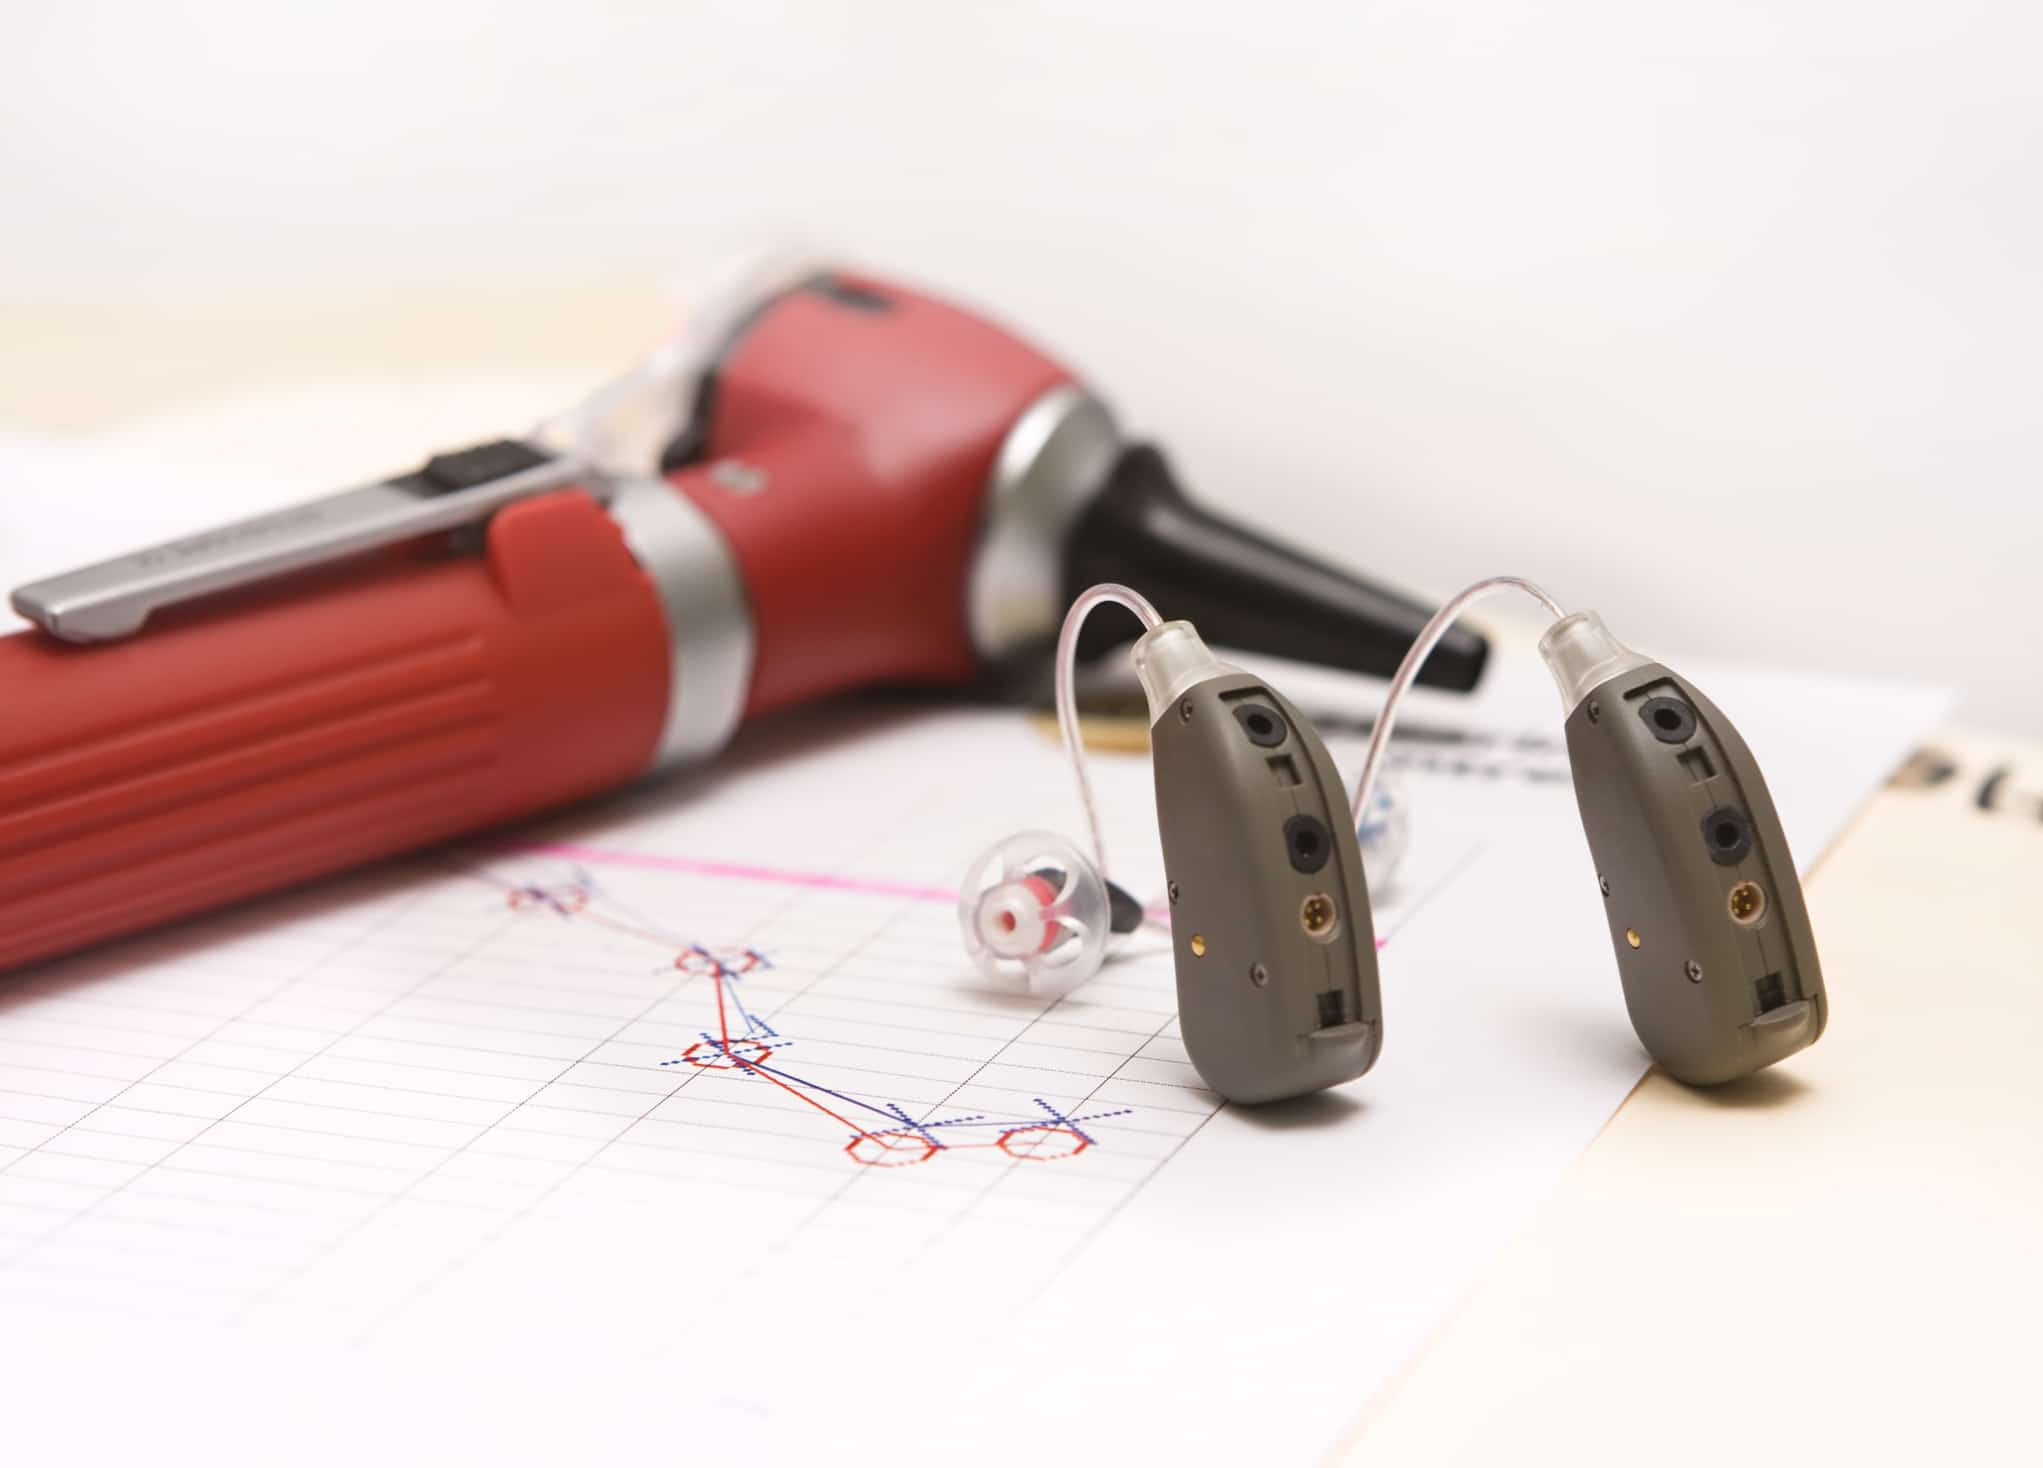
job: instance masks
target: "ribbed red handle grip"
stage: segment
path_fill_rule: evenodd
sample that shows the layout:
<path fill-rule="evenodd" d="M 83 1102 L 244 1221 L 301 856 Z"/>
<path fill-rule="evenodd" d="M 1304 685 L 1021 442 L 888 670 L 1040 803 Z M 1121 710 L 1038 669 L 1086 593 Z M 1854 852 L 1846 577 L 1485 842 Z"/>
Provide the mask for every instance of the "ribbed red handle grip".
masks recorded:
<path fill-rule="evenodd" d="M 77 648 L 33 632 L 0 639 L 0 969 L 482 827 L 624 781 L 647 767 L 664 718 L 670 677 L 665 626 L 653 591 L 608 515 L 580 491 L 561 491 L 499 513 L 482 557 L 383 559 L 160 615 L 133 640 Z"/>

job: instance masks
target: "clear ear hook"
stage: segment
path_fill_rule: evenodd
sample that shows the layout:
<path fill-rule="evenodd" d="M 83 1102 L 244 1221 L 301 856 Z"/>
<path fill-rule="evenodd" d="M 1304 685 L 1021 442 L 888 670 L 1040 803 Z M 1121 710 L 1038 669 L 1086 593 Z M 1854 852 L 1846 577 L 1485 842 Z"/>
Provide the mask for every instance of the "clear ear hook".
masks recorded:
<path fill-rule="evenodd" d="M 1390 737 L 1404 699 L 1429 654 L 1457 619 L 1475 602 L 1500 591 L 1515 591 L 1530 597 L 1562 626 L 1575 620 L 1544 590 L 1521 577 L 1497 576 L 1475 583 L 1449 600 L 1432 617 L 1411 645 L 1394 675 L 1378 715 L 1352 799 L 1351 813 L 1370 889 L 1379 895 L 1389 891 L 1410 844 L 1411 803 L 1404 787 L 1381 768 Z"/>
<path fill-rule="evenodd" d="M 1454 596 L 1434 614 L 1411 645 L 1395 673 L 1380 709 L 1353 796 L 1351 813 L 1358 827 L 1362 824 L 1395 721 L 1405 697 L 1429 654 L 1448 630 L 1471 604 L 1499 591 L 1516 591 L 1533 598 L 1557 622 L 1568 614 L 1547 592 L 1528 580 L 1511 576 L 1496 576 L 1475 583 Z"/>

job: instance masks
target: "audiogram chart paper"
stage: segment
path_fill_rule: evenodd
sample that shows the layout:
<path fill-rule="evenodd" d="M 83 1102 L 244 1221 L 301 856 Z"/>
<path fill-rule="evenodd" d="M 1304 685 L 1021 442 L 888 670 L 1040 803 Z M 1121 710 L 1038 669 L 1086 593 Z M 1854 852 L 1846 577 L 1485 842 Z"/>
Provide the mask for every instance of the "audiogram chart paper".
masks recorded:
<path fill-rule="evenodd" d="M 179 1438 L 197 1461 L 274 1461 L 281 1445 L 226 1361 L 299 1351 L 373 1422 L 380 1397 L 331 1362 L 487 1377 L 504 1421 L 543 1410 L 555 1423 L 595 1410 L 569 1379 L 641 1384 L 604 1408 L 605 1428 L 649 1447 L 709 1439 L 704 1415 L 801 1435 L 822 1427 L 901 1460 L 947 1436 L 1018 1455 L 1076 1441 L 1137 1446 L 1169 1410 L 1185 1461 L 1326 1450 L 1622 1097 L 1644 1065 L 1624 1023 L 1565 777 L 1531 758 L 1515 772 L 1409 767 L 1417 837 L 1404 880 L 1380 901 L 1388 1038 L 1377 1072 L 1335 1097 L 1259 1113 L 1221 1107 L 1184 1060 L 1166 941 L 1144 934 L 1076 994 L 1045 1001 L 978 981 L 958 949 L 953 885 L 976 848 L 1017 827 L 1078 824 L 1062 758 L 1011 715 L 870 707 L 754 732 L 719 768 L 488 840 L 446 849 L 19 975 L 0 986 L 0 1361 L 33 1384 L 43 1327 L 164 1341 L 236 1429 Z M 1891 737 L 1849 767 L 1739 713 L 1781 783 L 1808 769 L 1789 829 L 1806 861 L 1935 707 L 1894 694 L 1883 707 Z M 1146 761 L 1098 762 L 1117 876 L 1140 893 L 1162 889 Z M 319 1435 L 340 1461 L 361 1424 L 335 1421 Z M 76 1433 L 29 1408 L 21 1432 Z"/>
<path fill-rule="evenodd" d="M 177 956 L 80 981 L 92 960 L 14 985 L 0 1019 L 5 1156 L 0 1172 L 9 1294 L 372 1340 L 432 1337 L 486 1346 L 543 1323 L 577 1350 L 661 1351 L 707 1329 L 728 1343 L 735 1327 L 707 1283 L 776 1329 L 850 1308 L 894 1270 L 965 1274 L 996 1259 L 997 1292 L 1024 1288 L 1062 1241 L 1093 1223 L 1214 1111 L 1175 1041 L 1168 962 L 1119 965 L 1061 1004 L 961 984 L 952 893 L 941 886 L 578 842 L 449 851 L 169 941 Z M 663 1284 L 690 1304 L 677 1313 L 643 1308 Z"/>

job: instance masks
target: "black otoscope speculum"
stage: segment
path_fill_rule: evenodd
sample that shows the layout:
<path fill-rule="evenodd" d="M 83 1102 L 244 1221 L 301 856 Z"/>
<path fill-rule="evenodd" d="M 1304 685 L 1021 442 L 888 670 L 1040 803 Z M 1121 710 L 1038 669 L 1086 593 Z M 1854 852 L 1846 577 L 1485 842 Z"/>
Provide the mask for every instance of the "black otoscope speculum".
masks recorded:
<path fill-rule="evenodd" d="M 1432 607 L 1339 570 L 1210 512 L 1186 497 L 1158 448 L 1138 442 L 1123 449 L 1106 484 L 1073 528 L 1064 556 L 1064 593 L 1067 603 L 1098 582 L 1134 585 L 1176 617 L 1193 621 L 1213 643 L 1378 676 L 1389 676 L 1432 613 Z M 1487 645 L 1481 636 L 1456 626 L 1441 640 L 1418 675 L 1418 682 L 1459 692 L 1475 688 L 1486 662 Z M 1127 618 L 1099 618 L 1088 625 L 1080 650 L 1090 655 L 1132 637 Z"/>

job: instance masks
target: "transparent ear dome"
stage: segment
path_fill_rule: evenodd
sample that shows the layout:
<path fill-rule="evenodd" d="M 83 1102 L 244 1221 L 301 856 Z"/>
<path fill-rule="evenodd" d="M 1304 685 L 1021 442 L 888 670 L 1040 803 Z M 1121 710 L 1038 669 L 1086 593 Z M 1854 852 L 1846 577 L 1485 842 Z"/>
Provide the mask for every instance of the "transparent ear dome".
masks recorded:
<path fill-rule="evenodd" d="M 983 974 L 1040 995 L 1055 996 L 1071 991 L 1100 969 L 1110 932 L 1110 906 L 1106 883 L 1093 864 L 1068 841 L 1050 832 L 1026 831 L 1006 837 L 973 861 L 960 891 L 959 920 L 965 949 Z"/>

